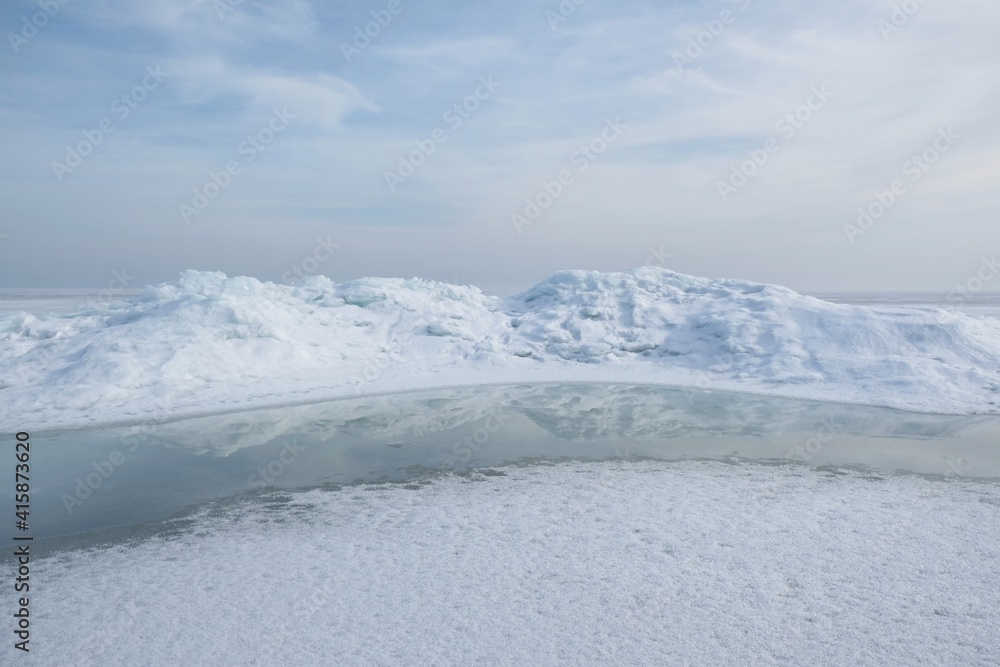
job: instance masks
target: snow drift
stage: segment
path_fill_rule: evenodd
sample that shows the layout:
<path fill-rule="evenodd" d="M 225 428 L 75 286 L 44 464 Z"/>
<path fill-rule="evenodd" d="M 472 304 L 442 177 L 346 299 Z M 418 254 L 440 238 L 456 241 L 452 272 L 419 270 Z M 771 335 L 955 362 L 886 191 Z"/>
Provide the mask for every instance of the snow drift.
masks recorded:
<path fill-rule="evenodd" d="M 622 273 L 562 271 L 511 299 L 487 296 L 476 288 L 415 279 L 364 279 L 338 284 L 317 276 L 296 285 L 281 285 L 214 272 L 185 272 L 178 281 L 147 288 L 140 296 L 97 310 L 44 318 L 22 313 L 0 323 L 0 417 L 6 428 L 67 427 L 98 423 L 138 421 L 412 389 L 514 382 L 630 382 L 730 390 L 955 414 L 1000 412 L 1000 321 L 926 308 L 879 308 L 832 304 L 779 287 L 743 281 L 701 279 L 649 266 Z"/>

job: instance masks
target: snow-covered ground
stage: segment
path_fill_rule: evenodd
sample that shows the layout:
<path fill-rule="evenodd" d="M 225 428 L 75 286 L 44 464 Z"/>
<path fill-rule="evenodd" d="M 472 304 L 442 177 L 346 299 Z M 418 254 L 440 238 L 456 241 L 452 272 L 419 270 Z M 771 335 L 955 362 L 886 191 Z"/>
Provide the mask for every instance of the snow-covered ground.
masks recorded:
<path fill-rule="evenodd" d="M 714 462 L 604 462 L 501 468 L 491 476 L 445 477 L 424 485 L 367 485 L 261 497 L 226 509 L 205 510 L 190 526 L 142 541 L 67 553 L 34 564 L 31 581 L 44 582 L 32 599 L 33 664 L 58 665 L 474 665 L 996 665 L 1000 649 L 1000 486 L 962 480 Z"/>
<path fill-rule="evenodd" d="M 563 271 L 511 298 L 489 297 L 476 288 L 412 279 L 364 279 L 338 284 L 317 276 L 293 287 L 212 272 L 186 272 L 178 281 L 147 288 L 139 295 L 70 314 L 41 316 L 21 312 L 0 323 L 0 423 L 37 428 L 137 421 L 404 390 L 514 382 L 628 382 L 701 387 L 956 414 L 1000 412 L 1000 321 L 933 308 L 867 307 L 830 303 L 779 287 L 734 280 L 708 280 L 646 266 L 626 273 Z"/>
<path fill-rule="evenodd" d="M 1000 648 L 1000 487 L 995 476 L 995 415 L 1000 412 L 1000 321 L 917 304 L 864 306 L 830 303 L 770 285 L 697 278 L 647 267 L 626 273 L 562 272 L 514 297 L 487 296 L 475 288 L 415 280 L 365 279 L 337 285 L 321 277 L 293 287 L 195 271 L 131 297 L 43 315 L 19 312 L 0 320 L 0 425 L 33 431 L 40 497 L 60 512 L 61 497 L 135 437 L 159 444 L 137 450 L 34 544 L 31 654 L 24 664 L 55 665 L 739 664 L 768 665 L 997 664 Z M 467 476 L 409 472 L 401 483 L 366 483 L 360 473 L 384 464 L 431 472 L 455 456 L 460 439 L 495 424 Z M 246 471 L 279 459 L 287 469 L 280 491 L 249 490 Z M 128 514 L 146 495 L 155 498 L 139 520 L 86 523 L 89 511 Z M 765 398 L 753 394 L 903 408 L 910 412 Z M 46 434 L 42 429 L 119 422 L 114 428 Z M 277 458 L 289 437 L 306 448 L 296 459 Z M 213 496 L 191 494 L 196 482 L 223 490 Z M 435 387 L 456 389 L 420 394 L 368 396 Z M 677 392 L 644 388 L 643 383 L 693 388 Z M 194 515 L 161 521 L 195 502 Z M 796 456 L 813 439 L 822 446 Z"/>

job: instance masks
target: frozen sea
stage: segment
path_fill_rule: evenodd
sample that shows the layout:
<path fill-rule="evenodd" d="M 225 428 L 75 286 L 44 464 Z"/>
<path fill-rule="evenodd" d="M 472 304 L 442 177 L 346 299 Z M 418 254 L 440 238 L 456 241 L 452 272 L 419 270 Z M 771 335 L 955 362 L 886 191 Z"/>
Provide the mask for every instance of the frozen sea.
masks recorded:
<path fill-rule="evenodd" d="M 804 665 L 1000 665 L 1000 416 L 943 415 L 724 391 L 629 384 L 523 383 L 358 397 L 173 420 L 32 433 L 32 652 L 24 657 L 6 645 L 4 663 L 48 665 Z M 1000 317 L 1000 297 L 981 294 L 955 305 L 942 294 L 818 294 L 834 302 L 919 310 L 940 305 L 983 317 Z M 77 291 L 0 291 L 0 318 L 17 311 L 71 313 L 107 295 Z M 12 479 L 13 456 L 6 456 L 0 474 Z M 4 609 L 14 609 L 13 593 L 5 586 Z"/>

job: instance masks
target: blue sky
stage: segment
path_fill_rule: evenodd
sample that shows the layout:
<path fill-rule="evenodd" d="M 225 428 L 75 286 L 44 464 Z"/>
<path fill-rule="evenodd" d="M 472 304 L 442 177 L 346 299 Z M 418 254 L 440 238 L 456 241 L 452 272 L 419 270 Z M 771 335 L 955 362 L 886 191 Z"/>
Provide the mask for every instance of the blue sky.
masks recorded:
<path fill-rule="evenodd" d="M 0 137 L 6 156 L 0 168 L 0 286 L 105 286 L 123 268 L 132 287 L 171 279 L 188 267 L 277 280 L 299 273 L 322 273 L 340 281 L 366 275 L 417 276 L 503 289 L 523 288 L 561 268 L 621 270 L 652 262 L 690 274 L 776 282 L 801 290 L 911 289 L 951 291 L 1000 250 L 1000 113 L 1000 5 L 982 0 L 800 2 L 606 2 L 598 0 L 486 3 L 390 0 L 355 2 L 164 0 L 152 3 L 43 0 L 5 3 L 0 15 L 6 38 L 0 48 Z"/>

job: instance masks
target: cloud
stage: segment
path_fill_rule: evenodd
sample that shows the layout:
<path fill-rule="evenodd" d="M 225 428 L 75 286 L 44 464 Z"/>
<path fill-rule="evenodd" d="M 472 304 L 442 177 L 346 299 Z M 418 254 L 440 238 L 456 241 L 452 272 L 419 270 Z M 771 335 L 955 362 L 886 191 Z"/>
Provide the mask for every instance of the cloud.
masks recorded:
<path fill-rule="evenodd" d="M 334 132 L 343 131 L 345 117 L 358 110 L 377 112 L 379 107 L 356 87 L 339 77 L 320 73 L 298 75 L 259 69 L 239 68 L 221 58 L 190 58 L 169 63 L 168 68 L 186 104 L 207 105 L 217 100 L 235 97 L 238 102 L 227 107 L 237 106 L 241 111 L 258 115 L 270 113 L 273 108 L 287 109 L 296 116 L 298 125 L 303 123 Z"/>
<path fill-rule="evenodd" d="M 0 190 L 26 229 L 9 229 L 5 250 L 35 229 L 52 231 L 69 220 L 127 238 L 171 236 L 178 200 L 232 157 L 236 144 L 267 121 L 275 108 L 295 114 L 294 128 L 251 166 L 171 251 L 180 271 L 185 244 L 200 243 L 200 269 L 214 252 L 228 268 L 266 274 L 272 249 L 291 243 L 288 230 L 341 232 L 359 251 L 344 253 L 342 275 L 388 272 L 397 257 L 408 272 L 447 273 L 451 264 L 515 284 L 519 276 L 607 260 L 600 268 L 622 268 L 646 258 L 649 245 L 667 244 L 679 268 L 696 273 L 737 275 L 798 285 L 944 284 L 983 243 L 984 213 L 1000 204 L 994 182 L 1000 76 L 991 30 L 1000 18 L 1000 5 L 980 0 L 923 3 L 915 14 L 893 19 L 895 0 L 847 0 L 841 3 L 756 2 L 584 3 L 552 29 L 545 13 L 559 3 L 470 4 L 440 0 L 405 7 L 361 54 L 346 61 L 339 46 L 382 5 L 349 1 L 335 6 L 301 0 L 231 2 L 221 18 L 214 0 L 169 0 L 147 4 L 106 0 L 95 4 L 68 4 L 48 32 L 0 73 L 4 87 L 0 141 L 16 147 Z M 964 137 L 857 249 L 845 243 L 840 228 L 858 206 L 897 177 L 904 162 L 949 124 Z M 108 101 L 134 85 L 145 66 L 160 63 L 171 76 L 67 182 L 55 192 L 47 164 L 106 113 Z M 514 233 L 509 218 L 615 116 L 630 127 L 521 237 Z M 780 148 L 727 203 L 720 199 L 716 186 L 770 138 L 780 139 Z M 386 188 L 384 175 L 439 127 L 448 135 L 395 193 Z M 454 129 L 442 118 L 489 74 L 503 85 Z M 833 95 L 787 138 L 776 123 L 802 108 L 815 86 L 826 86 Z M 85 261 L 123 264 L 122 251 L 149 256 L 137 245 L 98 245 Z M 247 230 L 239 258 L 219 240 L 222 230 Z M 892 250 L 893 245 L 915 245 L 914 259 L 950 249 L 938 262 L 917 261 Z M 0 277 L 36 270 L 16 257 Z M 694 42 L 696 56 L 680 68 L 674 56 Z M 720 32 L 716 22 L 726 9 L 737 17 Z M 885 37 L 879 21 L 902 23 Z"/>

